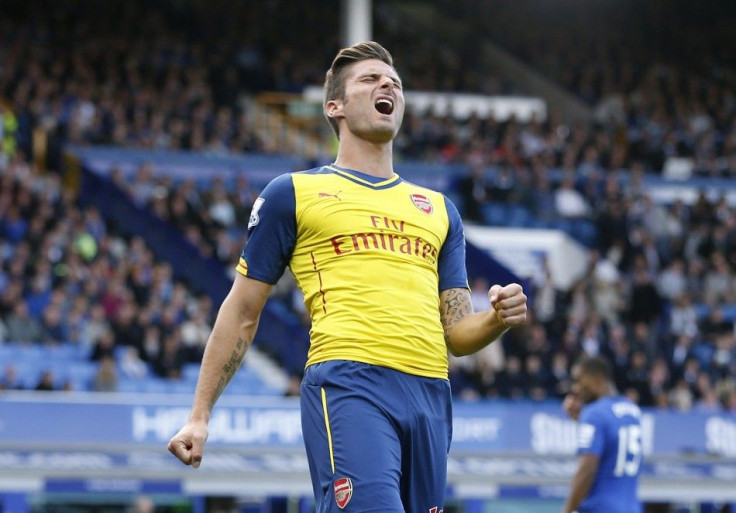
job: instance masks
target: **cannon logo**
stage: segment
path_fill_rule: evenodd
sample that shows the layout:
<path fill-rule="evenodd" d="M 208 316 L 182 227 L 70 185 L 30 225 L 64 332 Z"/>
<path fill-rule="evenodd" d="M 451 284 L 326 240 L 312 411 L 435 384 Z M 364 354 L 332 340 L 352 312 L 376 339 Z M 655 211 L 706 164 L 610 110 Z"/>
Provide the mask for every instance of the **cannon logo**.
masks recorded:
<path fill-rule="evenodd" d="M 334 490 L 336 503 L 340 509 L 344 509 L 350 500 L 352 496 L 353 492 L 353 485 L 351 479 L 347 478 L 340 478 L 334 482 Z"/>
<path fill-rule="evenodd" d="M 430 200 L 426 196 L 419 194 L 411 194 L 410 198 L 415 206 L 420 210 L 426 214 L 432 214 L 433 210 L 433 206 Z"/>

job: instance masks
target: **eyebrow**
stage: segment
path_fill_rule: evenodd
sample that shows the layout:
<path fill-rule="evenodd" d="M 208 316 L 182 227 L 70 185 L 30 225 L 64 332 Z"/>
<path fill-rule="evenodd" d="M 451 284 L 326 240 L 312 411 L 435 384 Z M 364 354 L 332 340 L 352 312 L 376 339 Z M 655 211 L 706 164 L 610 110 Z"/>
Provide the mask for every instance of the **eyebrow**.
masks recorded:
<path fill-rule="evenodd" d="M 383 76 L 388 76 L 391 80 L 400 85 L 402 84 L 401 79 L 396 75 L 392 75 L 376 71 L 368 71 L 357 75 L 356 79 L 360 79 L 366 77 L 372 77 L 377 78 Z"/>

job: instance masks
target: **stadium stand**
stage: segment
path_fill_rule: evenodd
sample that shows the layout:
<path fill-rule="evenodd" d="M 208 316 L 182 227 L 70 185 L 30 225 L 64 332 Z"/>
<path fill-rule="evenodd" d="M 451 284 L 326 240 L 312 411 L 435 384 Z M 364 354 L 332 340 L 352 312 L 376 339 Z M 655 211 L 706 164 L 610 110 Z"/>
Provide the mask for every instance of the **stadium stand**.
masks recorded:
<path fill-rule="evenodd" d="M 607 354 L 619 364 L 618 385 L 642 404 L 666 407 L 736 409 L 736 363 L 734 278 L 736 222 L 730 194 L 736 154 L 732 74 L 720 27 L 708 39 L 700 32 L 670 30 L 657 41 L 618 40 L 611 30 L 591 20 L 586 35 L 605 41 L 607 45 L 583 45 L 545 32 L 546 10 L 516 10 L 503 3 L 467 2 L 460 6 L 431 2 L 428 8 L 467 26 L 477 42 L 450 54 L 451 34 L 428 39 L 400 29 L 406 12 L 388 2 L 377 2 L 377 36 L 393 49 L 408 88 L 494 94 L 528 92 L 511 78 L 498 78 L 476 52 L 485 43 L 501 46 L 593 107 L 589 123 L 568 123 L 553 111 L 543 120 L 522 121 L 409 112 L 397 148 L 403 163 L 422 162 L 460 169 L 447 190 L 467 220 L 494 226 L 561 229 L 589 248 L 589 272 L 569 290 L 556 290 L 544 276 L 535 278 L 534 320 L 527 329 L 505 337 L 502 353 L 456 362 L 451 376 L 458 396 L 556 398 L 566 391 L 570 363 L 580 352 Z M 150 380 L 152 389 L 189 391 L 203 332 L 212 319 L 212 306 L 176 278 L 170 265 L 157 261 L 133 227 L 113 226 L 93 208 L 82 206 L 61 186 L 62 148 L 66 144 L 185 150 L 202 153 L 279 152 L 257 127 L 251 110 L 258 92 L 298 92 L 307 85 L 320 83 L 327 58 L 338 45 L 333 33 L 302 38 L 297 31 L 273 29 L 334 18 L 333 10 L 301 7 L 277 13 L 266 3 L 244 8 L 211 2 L 154 2 L 141 25 L 140 3 L 110 2 L 98 10 L 78 3 L 48 7 L 10 1 L 0 27 L 4 67 L 0 77 L 3 125 L 0 283 L 3 351 L 72 345 L 89 351 L 77 354 L 77 364 L 54 367 L 54 388 L 94 388 L 99 364 L 86 361 L 96 350 L 99 361 L 111 353 L 116 360 L 117 389 L 141 391 L 140 379 Z M 243 242 L 242 222 L 259 188 L 243 177 L 176 180 L 143 163 L 132 181 L 114 180 L 135 205 L 174 228 L 205 257 L 231 268 Z M 702 193 L 691 201 L 650 195 L 670 158 L 691 158 L 693 176 L 724 178 L 723 194 Z M 42 370 L 24 362 L 39 360 L 20 351 L 15 375 L 5 387 L 35 388 Z M 38 127 L 48 134 L 50 161 L 35 163 L 33 139 Z M 658 25 L 659 10 L 628 1 L 644 28 Z M 188 349 L 156 365 L 156 346 L 165 340 Z M 293 317 L 293 285 L 286 284 L 277 307 Z M 693 55 L 711 55 L 691 80 L 683 78 Z M 516 16 L 522 16 L 536 38 L 515 38 Z M 676 41 L 684 60 L 674 63 L 661 49 Z M 713 184 L 693 179 L 685 183 L 698 192 Z M 150 48 L 125 36 L 134 33 L 155 42 Z M 73 19 L 76 29 L 59 29 L 52 21 Z M 417 41 L 423 51 L 404 52 L 407 40 Z M 140 362 L 119 347 L 135 346 Z M 700 13 L 705 24 L 717 21 L 709 11 Z M 111 349 L 96 341 L 112 336 Z M 166 382 L 158 374 L 184 376 Z M 491 26 L 478 26 L 474 19 L 490 20 Z M 678 2 L 678 10 L 697 9 Z M 304 49 L 296 55 L 288 47 Z"/>

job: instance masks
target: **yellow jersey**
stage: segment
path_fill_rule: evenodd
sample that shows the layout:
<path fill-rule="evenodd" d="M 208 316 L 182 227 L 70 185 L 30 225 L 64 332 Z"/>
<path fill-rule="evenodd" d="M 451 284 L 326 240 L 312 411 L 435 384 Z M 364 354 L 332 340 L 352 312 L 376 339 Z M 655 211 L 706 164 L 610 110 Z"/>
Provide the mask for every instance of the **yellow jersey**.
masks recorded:
<path fill-rule="evenodd" d="M 414 375 L 448 379 L 447 355 L 440 315 L 439 292 L 451 288 L 468 288 L 465 264 L 465 241 L 460 217 L 454 205 L 441 193 L 409 183 L 396 174 L 386 179 L 331 165 L 310 170 L 283 175 L 273 180 L 254 203 L 248 225 L 248 239 L 236 270 L 244 275 L 273 285 L 289 265 L 301 290 L 312 321 L 307 365 L 330 360 L 349 360 L 387 367 Z"/>

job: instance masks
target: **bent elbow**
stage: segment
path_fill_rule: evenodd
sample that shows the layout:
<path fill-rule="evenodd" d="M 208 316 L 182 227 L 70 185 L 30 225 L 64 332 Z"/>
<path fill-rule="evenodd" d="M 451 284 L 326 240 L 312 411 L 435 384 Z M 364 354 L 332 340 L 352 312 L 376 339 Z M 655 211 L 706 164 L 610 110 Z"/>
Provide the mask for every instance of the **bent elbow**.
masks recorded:
<path fill-rule="evenodd" d="M 472 353 L 472 351 L 468 351 L 467 348 L 460 347 L 456 344 L 452 344 L 448 337 L 446 340 L 446 346 L 448 351 L 451 355 L 455 357 L 459 357 L 466 356 Z"/>

